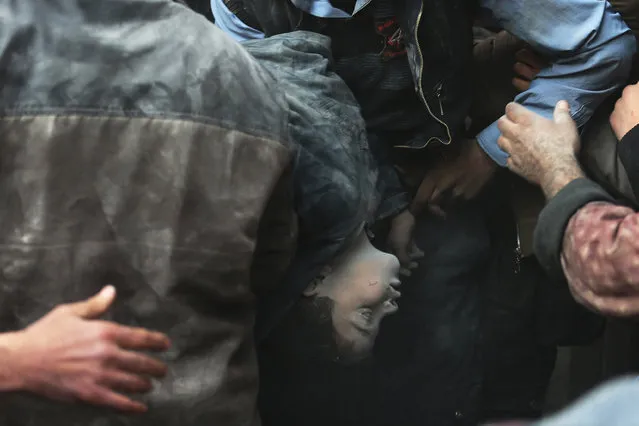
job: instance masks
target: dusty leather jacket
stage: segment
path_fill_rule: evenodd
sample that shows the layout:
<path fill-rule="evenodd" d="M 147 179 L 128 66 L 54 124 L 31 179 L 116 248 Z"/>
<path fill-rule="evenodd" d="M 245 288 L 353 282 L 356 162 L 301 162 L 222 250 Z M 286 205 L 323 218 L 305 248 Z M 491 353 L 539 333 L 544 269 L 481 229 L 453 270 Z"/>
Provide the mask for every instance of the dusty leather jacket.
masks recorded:
<path fill-rule="evenodd" d="M 396 3 L 398 18 L 405 35 L 405 41 L 416 92 L 426 107 L 431 118 L 423 132 L 429 138 L 413 140 L 409 145 L 398 147 L 405 149 L 422 149 L 434 141 L 447 145 L 464 130 L 464 123 L 471 101 L 470 79 L 468 73 L 472 66 L 472 19 L 478 2 L 472 0 L 401 0 Z M 241 20 L 247 21 L 268 36 L 299 30 L 322 32 L 322 20 L 311 16 L 298 9 L 288 0 L 235 0 L 229 6 Z M 425 45 L 429 51 L 423 51 Z"/>
<path fill-rule="evenodd" d="M 287 141 L 287 110 L 271 79 L 246 52 L 201 16 L 169 0 L 25 0 L 0 3 L 0 156 L 2 164 L 0 172 L 0 331 L 20 330 L 58 304 L 89 297 L 106 284 L 115 284 L 119 297 L 108 319 L 167 332 L 173 347 L 161 357 L 169 364 L 169 373 L 146 398 L 150 411 L 142 416 L 127 416 L 81 404 L 67 405 L 24 394 L 0 395 L 0 426 L 199 426 L 204 425 L 243 426 L 260 424 L 255 409 L 258 379 L 252 334 L 255 310 L 249 277 L 257 230 L 264 207 L 291 157 Z"/>

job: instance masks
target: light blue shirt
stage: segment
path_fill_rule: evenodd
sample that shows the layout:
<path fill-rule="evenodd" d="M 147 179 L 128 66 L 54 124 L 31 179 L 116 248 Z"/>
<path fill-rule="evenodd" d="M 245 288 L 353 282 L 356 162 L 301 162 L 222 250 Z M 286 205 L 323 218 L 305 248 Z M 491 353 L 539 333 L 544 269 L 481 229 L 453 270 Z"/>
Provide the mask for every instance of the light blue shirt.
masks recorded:
<path fill-rule="evenodd" d="M 260 39 L 264 38 L 264 33 L 252 28 L 245 24 L 229 10 L 222 0 L 211 0 L 211 7 L 212 13 L 215 19 L 215 24 L 232 38 L 238 41 L 243 41 L 255 39 Z"/>
<path fill-rule="evenodd" d="M 547 419 L 534 423 L 534 426 L 633 426 L 639 425 L 639 381 L 635 378 L 621 378 L 598 387 L 569 407 Z"/>
<path fill-rule="evenodd" d="M 572 115 L 579 126 L 584 125 L 601 101 L 625 83 L 629 74 L 636 45 L 634 37 L 619 15 L 615 12 L 607 1 L 599 0 L 480 0 L 481 7 L 491 13 L 501 27 L 529 44 L 552 61 L 550 66 L 541 71 L 528 90 L 518 95 L 515 100 L 538 114 L 550 118 L 558 100 L 566 100 L 570 103 Z M 262 33 L 245 25 L 231 13 L 221 0 L 210 0 L 217 26 L 239 41 L 264 37 Z M 500 134 L 497 125 L 493 123 L 477 135 L 478 142 L 488 155 L 501 166 L 506 166 L 507 154 L 496 145 Z M 329 0 L 292 0 L 295 6 L 312 15 L 325 18 L 347 18 L 352 15 L 332 6 Z M 354 15 L 369 4 L 371 0 L 357 0 Z"/>
<path fill-rule="evenodd" d="M 599 0 L 482 0 L 481 5 L 492 13 L 502 28 L 528 43 L 536 50 L 552 60 L 551 65 L 542 71 L 532 83 L 530 89 L 518 95 L 514 100 L 544 117 L 551 118 L 556 104 L 559 100 L 566 100 L 570 104 L 572 116 L 579 126 L 583 126 L 603 100 L 626 82 L 632 65 L 632 57 L 636 49 L 635 38 L 619 14 L 615 12 L 607 1 Z M 477 140 L 485 151 L 500 165 L 506 165 L 507 155 L 496 145 L 500 132 L 494 122 L 477 136 Z"/>
<path fill-rule="evenodd" d="M 223 0 L 211 0 L 211 7 L 215 22 L 222 30 L 230 35 L 237 41 L 244 41 L 264 37 L 264 35 L 258 31 L 249 27 L 240 20 L 228 9 Z M 314 16 L 322 18 L 326 18 L 345 19 L 350 18 L 356 14 L 369 4 L 373 0 L 357 0 L 352 14 L 346 12 L 338 8 L 333 7 L 329 0 L 292 0 L 291 3 L 301 10 Z M 255 32 L 261 35 L 256 37 Z M 218 16 L 221 17 L 218 23 Z"/>

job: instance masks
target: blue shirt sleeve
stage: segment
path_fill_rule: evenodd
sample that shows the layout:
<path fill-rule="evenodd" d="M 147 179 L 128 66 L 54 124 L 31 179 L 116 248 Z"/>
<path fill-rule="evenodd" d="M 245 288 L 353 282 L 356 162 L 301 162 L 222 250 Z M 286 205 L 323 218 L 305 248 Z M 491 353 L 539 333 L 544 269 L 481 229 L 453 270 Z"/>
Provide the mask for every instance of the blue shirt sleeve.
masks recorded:
<path fill-rule="evenodd" d="M 482 8 L 488 9 L 503 28 L 529 44 L 534 49 L 551 60 L 551 65 L 542 71 L 532 83 L 530 89 L 518 95 L 514 100 L 542 116 L 550 118 L 558 101 L 565 100 L 570 103 L 572 116 L 579 126 L 583 126 L 604 99 L 627 81 L 637 44 L 634 37 L 627 26 L 606 0 L 481 0 Z M 477 136 L 478 142 L 490 157 L 502 166 L 506 165 L 507 155 L 497 147 L 497 140 L 500 134 L 494 122 Z"/>
<path fill-rule="evenodd" d="M 223 0 L 211 0 L 211 7 L 212 13 L 215 19 L 215 24 L 224 32 L 236 41 L 240 42 L 248 40 L 260 39 L 264 38 L 264 34 L 261 32 L 247 25 L 231 12 L 226 5 Z"/>

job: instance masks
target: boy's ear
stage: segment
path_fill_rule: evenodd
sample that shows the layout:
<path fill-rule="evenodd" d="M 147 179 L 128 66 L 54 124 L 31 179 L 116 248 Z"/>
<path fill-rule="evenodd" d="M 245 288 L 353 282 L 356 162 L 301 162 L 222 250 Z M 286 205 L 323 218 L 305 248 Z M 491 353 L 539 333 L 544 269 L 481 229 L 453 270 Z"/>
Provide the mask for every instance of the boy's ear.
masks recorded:
<path fill-rule="evenodd" d="M 322 270 L 320 274 L 310 283 L 304 291 L 303 295 L 307 297 L 313 297 L 318 295 L 322 284 L 328 275 L 332 272 L 332 268 L 329 266 L 325 266 Z"/>

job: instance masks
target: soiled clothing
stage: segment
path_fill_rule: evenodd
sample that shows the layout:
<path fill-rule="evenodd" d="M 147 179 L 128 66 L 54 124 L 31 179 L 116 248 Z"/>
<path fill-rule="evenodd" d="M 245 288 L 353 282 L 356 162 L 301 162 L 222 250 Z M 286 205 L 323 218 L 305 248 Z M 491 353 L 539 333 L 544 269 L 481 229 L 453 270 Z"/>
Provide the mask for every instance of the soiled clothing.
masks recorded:
<path fill-rule="evenodd" d="M 588 179 L 578 179 L 565 187 L 551 200 L 542 213 L 536 231 L 536 253 L 545 267 L 556 276 L 565 275 L 576 298 L 584 303 L 593 304 L 592 294 L 618 295 L 618 299 L 612 308 L 622 314 L 629 304 L 639 305 L 639 213 L 615 200 L 598 185 Z M 630 182 L 635 192 L 639 186 L 639 125 L 627 133 L 619 143 L 619 156 L 627 171 Z M 596 310 L 602 306 L 590 306 Z"/>
<path fill-rule="evenodd" d="M 633 230 L 632 221 L 626 219 L 634 213 L 631 209 L 620 207 L 610 195 L 597 184 L 585 178 L 580 178 L 567 185 L 549 202 L 541 213 L 535 232 L 535 252 L 542 265 L 551 275 L 559 279 L 566 276 L 576 298 L 581 299 L 579 294 L 585 283 L 595 287 L 623 277 L 627 267 L 631 264 L 619 263 L 619 259 L 626 259 L 631 262 L 635 258 L 631 250 L 617 251 L 618 244 L 626 241 L 625 233 Z M 622 234 L 618 233 L 620 225 L 625 225 L 627 231 Z M 621 281 L 617 284 L 624 286 L 625 282 Z"/>
<path fill-rule="evenodd" d="M 253 337 L 255 303 L 249 282 L 258 226 L 267 203 L 293 157 L 288 134 L 289 109 L 273 78 L 244 50 L 203 17 L 171 0 L 44 0 L 0 2 L 0 60 L 2 64 L 0 112 L 0 331 L 22 329 L 61 303 L 85 299 L 108 283 L 117 287 L 118 297 L 106 320 L 163 331 L 171 338 L 172 348 L 160 357 L 169 365 L 168 375 L 143 399 L 151 409 L 144 415 L 128 416 L 83 404 L 63 404 L 24 394 L 5 394 L 0 401 L 0 423 L 4 426 L 141 426 L 260 425 L 256 410 L 258 376 Z"/>
<path fill-rule="evenodd" d="M 603 202 L 592 202 L 583 207 L 571 218 L 565 233 L 562 255 L 562 262 L 566 276 L 579 297 L 581 292 L 589 289 L 596 294 L 619 293 L 619 307 L 633 299 L 636 306 L 639 295 L 639 215 L 630 208 Z"/>
<path fill-rule="evenodd" d="M 394 140 L 386 145 L 405 145 L 410 137 L 425 137 L 420 131 L 424 126 L 424 117 L 429 113 L 416 95 L 410 68 L 406 56 L 405 38 L 397 19 L 397 12 L 391 0 L 372 0 L 368 6 L 348 21 L 336 20 L 324 20 L 322 32 L 336 42 L 332 46 L 336 72 L 353 91 L 362 109 L 362 113 L 369 129 L 379 132 L 394 132 Z"/>
<path fill-rule="evenodd" d="M 298 31 L 265 39 L 244 42 L 243 45 L 276 80 L 280 91 L 284 94 L 290 111 L 289 132 L 291 143 L 296 147 L 296 155 L 292 166 L 294 209 L 298 219 L 298 234 L 294 257 L 278 289 L 260 297 L 260 307 L 256 327 L 256 338 L 261 340 L 297 300 L 306 288 L 335 258 L 363 228 L 406 208 L 409 199 L 404 194 L 388 190 L 386 179 L 379 179 L 389 170 L 390 164 L 383 164 L 379 154 L 379 139 L 368 137 L 366 125 L 355 97 L 346 84 L 334 71 L 330 38 L 313 32 Z"/>

